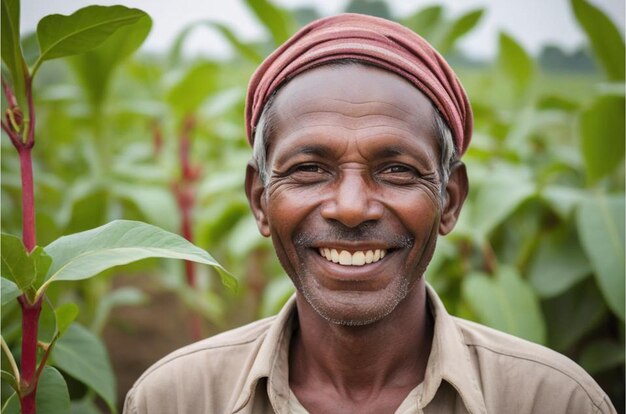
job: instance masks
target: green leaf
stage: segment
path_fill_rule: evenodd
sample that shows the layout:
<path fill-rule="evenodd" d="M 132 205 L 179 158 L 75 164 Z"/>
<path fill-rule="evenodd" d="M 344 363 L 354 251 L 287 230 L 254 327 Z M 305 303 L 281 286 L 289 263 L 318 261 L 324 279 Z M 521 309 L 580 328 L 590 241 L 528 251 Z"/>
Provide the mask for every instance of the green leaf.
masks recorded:
<path fill-rule="evenodd" d="M 0 370 L 0 376 L 3 382 L 3 383 L 7 384 L 12 387 L 11 388 L 17 392 L 18 390 L 19 392 L 19 386 L 17 383 L 15 376 L 10 372 L 4 370 Z"/>
<path fill-rule="evenodd" d="M 14 300 L 21 295 L 20 289 L 11 281 L 3 277 L 0 278 L 1 282 L 1 287 L 0 285 L 1 293 L 1 305 L 3 306 L 10 302 Z"/>
<path fill-rule="evenodd" d="M 526 200 L 535 193 L 535 188 L 532 178 L 527 171 L 504 168 L 492 171 L 493 175 L 488 180 L 484 180 L 474 191 L 471 208 L 467 217 L 467 225 L 471 226 L 471 232 L 479 242 L 484 238 L 509 216 Z"/>
<path fill-rule="evenodd" d="M 60 336 L 64 335 L 66 331 L 79 314 L 79 310 L 77 305 L 73 303 L 65 303 L 54 310 L 56 323 L 56 328 Z"/>
<path fill-rule="evenodd" d="M 422 9 L 402 20 L 401 23 L 426 39 L 430 39 L 436 30 L 442 22 L 442 16 L 443 8 L 439 5 L 434 5 Z"/>
<path fill-rule="evenodd" d="M 52 264 L 52 258 L 48 255 L 46 253 L 42 247 L 36 246 L 30 256 L 33 261 L 34 266 L 35 270 L 35 279 L 33 283 L 34 288 L 39 288 L 43 282 L 48 271 Z"/>
<path fill-rule="evenodd" d="M 624 349 L 624 345 L 607 339 L 601 339 L 591 344 L 586 348 L 583 351 L 580 358 L 580 364 L 589 374 L 594 375 L 613 368 L 623 365 L 625 361 Z"/>
<path fill-rule="evenodd" d="M 538 300 L 531 288 L 519 275 L 515 269 L 501 267 L 494 277 L 479 273 L 473 273 L 466 277 L 463 283 L 462 290 L 463 297 L 474 312 L 478 315 L 480 322 L 497 329 L 539 343 L 545 343 L 546 333 L 545 325 Z"/>
<path fill-rule="evenodd" d="M 592 273 L 591 266 L 581 247 L 573 228 L 568 226 L 565 231 L 553 233 L 542 239 L 537 249 L 537 254 L 529 269 L 529 281 L 540 297 L 546 298 L 553 297 L 562 293 Z"/>
<path fill-rule="evenodd" d="M 593 279 L 589 278 L 560 295 L 544 302 L 543 308 L 548 330 L 548 345 L 555 350 L 566 353 L 586 334 L 596 327 L 603 317 L 608 313 L 602 297 Z"/>
<path fill-rule="evenodd" d="M 296 26 L 291 15 L 281 8 L 267 0 L 244 0 L 249 9 L 255 14 L 258 19 L 271 34 L 275 45 L 279 45 L 286 41 L 294 30 Z"/>
<path fill-rule="evenodd" d="M 469 12 L 463 15 L 452 23 L 452 24 L 446 32 L 441 42 L 439 43 L 437 48 L 440 53 L 444 54 L 453 51 L 456 42 L 462 37 L 476 27 L 484 13 L 484 9 L 478 9 Z"/>
<path fill-rule="evenodd" d="M 253 47 L 241 41 L 229 27 L 221 23 L 210 21 L 194 22 L 185 27 L 178 35 L 175 40 L 169 54 L 170 65 L 175 66 L 180 64 L 182 52 L 182 47 L 186 39 L 192 31 L 198 27 L 203 26 L 217 30 L 223 36 L 239 55 L 247 59 L 255 64 L 260 64 L 264 57 Z"/>
<path fill-rule="evenodd" d="M 625 97 L 611 96 L 603 96 L 596 100 L 590 107 L 580 114 L 580 147 L 589 180 L 592 183 L 614 171 L 624 158 L 625 144 L 624 138 L 625 134 L 624 114 L 626 110 Z"/>
<path fill-rule="evenodd" d="M 625 243 L 624 194 L 612 196 L 597 195 L 582 202 L 577 212 L 577 224 L 580 240 L 584 250 L 591 262 L 598 285 L 610 308 L 623 321 L 625 317 L 624 303 L 625 299 Z"/>
<path fill-rule="evenodd" d="M 145 14 L 132 23 L 120 28 L 97 47 L 70 59 L 71 66 L 75 71 L 89 99 L 90 105 L 97 110 L 102 104 L 107 94 L 112 77 L 117 66 L 136 51 L 143 43 L 151 30 L 152 22 L 149 16 Z"/>
<path fill-rule="evenodd" d="M 139 289 L 131 287 L 122 287 L 106 294 L 100 298 L 93 319 L 91 326 L 91 331 L 98 333 L 102 332 L 103 329 L 111 310 L 115 307 L 125 305 L 125 306 L 142 304 L 148 301 L 149 297 Z"/>
<path fill-rule="evenodd" d="M 19 398 L 17 394 L 18 393 L 13 393 L 7 400 L 3 406 L 2 409 L 2 414 L 20 414 L 20 409 Z"/>
<path fill-rule="evenodd" d="M 61 373 L 51 366 L 45 366 L 40 377 L 37 388 L 36 400 L 37 412 L 49 414 L 65 414 L 69 412 L 70 408 L 70 397 L 66 382 Z"/>
<path fill-rule="evenodd" d="M 116 390 L 115 379 L 105 347 L 99 338 L 83 327 L 77 324 L 72 324 L 64 335 L 57 342 L 52 355 L 54 359 L 52 364 L 86 385 L 97 393 L 106 403 L 113 412 L 116 405 Z"/>
<path fill-rule="evenodd" d="M 173 234 L 151 225 L 139 222 L 122 220 L 117 220 L 100 227 L 90 230 L 59 238 L 44 249 L 53 259 L 53 264 L 47 276 L 46 284 L 61 280 L 80 280 L 89 278 L 109 268 L 147 258 L 172 258 L 188 260 L 206 264 L 216 267 L 221 274 L 223 283 L 233 289 L 236 285 L 236 279 L 227 273 L 207 252 L 195 246 L 180 236 Z"/>
<path fill-rule="evenodd" d="M 126 25 L 133 24 L 143 17 L 147 16 L 145 12 L 137 9 L 132 9 L 122 6 L 94 6 L 84 7 L 68 16 L 57 14 L 46 16 L 38 23 L 37 32 L 40 48 L 40 56 L 33 69 L 33 74 L 43 61 L 84 53 L 97 47 L 101 44 L 118 29 Z"/>
<path fill-rule="evenodd" d="M 0 253 L 2 261 L 1 264 L 1 276 L 14 282 L 20 290 L 24 291 L 31 287 L 36 278 L 36 271 L 34 261 L 27 252 L 20 238 L 3 232 L 0 237 L 1 250 Z"/>
<path fill-rule="evenodd" d="M 568 187 L 556 185 L 549 185 L 542 188 L 540 195 L 550 206 L 552 210 L 565 220 L 569 218 L 580 202 L 589 195 L 582 189 L 574 187 Z"/>
<path fill-rule="evenodd" d="M 591 44 L 593 51 L 610 80 L 625 80 L 625 44 L 619 31 L 611 19 L 607 16 L 599 9 L 585 0 L 572 0 L 572 6 L 575 16 L 579 23 L 585 31 Z"/>
<path fill-rule="evenodd" d="M 516 42 L 513 38 L 505 33 L 500 33 L 499 40 L 499 51 L 498 64 L 500 69 L 507 77 L 517 95 L 522 94 L 528 87 L 534 71 L 534 65 L 532 60 L 520 44 Z"/>
<path fill-rule="evenodd" d="M 191 68 L 185 75 L 169 92 L 167 98 L 168 103 L 177 110 L 180 114 L 184 115 L 195 111 L 210 94 L 218 90 L 220 86 L 220 68 L 218 64 L 213 62 L 200 62 Z"/>
<path fill-rule="evenodd" d="M 152 186 L 144 184 L 129 184 L 122 182 L 117 182 L 112 185 L 111 190 L 119 197 L 127 199 L 135 205 L 141 213 L 146 221 L 162 228 L 168 231 L 177 231 L 180 225 L 180 213 L 174 197 L 172 193 L 167 187 L 159 186 Z"/>
<path fill-rule="evenodd" d="M 102 412 L 94 402 L 92 399 L 93 397 L 88 394 L 87 396 L 80 400 L 71 400 L 71 414 L 101 414 Z"/>
<path fill-rule="evenodd" d="M 1 5 L 1 56 L 11 75 L 13 91 L 18 101 L 19 105 L 23 110 L 27 107 L 25 97 L 25 75 L 27 72 L 27 67 L 23 55 L 22 48 L 20 42 L 20 0 L 2 0 Z"/>

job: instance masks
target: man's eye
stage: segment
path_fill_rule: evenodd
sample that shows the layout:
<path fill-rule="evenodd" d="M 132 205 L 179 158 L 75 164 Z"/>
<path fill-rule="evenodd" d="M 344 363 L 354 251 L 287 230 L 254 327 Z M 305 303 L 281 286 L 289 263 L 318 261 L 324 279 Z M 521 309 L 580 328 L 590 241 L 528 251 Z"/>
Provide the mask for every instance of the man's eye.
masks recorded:
<path fill-rule="evenodd" d="M 295 168 L 293 172 L 310 173 L 320 173 L 318 174 L 324 173 L 324 170 L 318 166 L 313 164 L 303 164 L 305 165 L 300 165 Z"/>
<path fill-rule="evenodd" d="M 386 168 L 383 172 L 386 173 L 409 173 L 413 171 L 408 167 L 401 165 L 394 165 Z"/>
<path fill-rule="evenodd" d="M 383 175 L 384 174 L 392 174 L 413 175 L 417 175 L 415 169 L 405 165 L 390 165 L 392 166 L 388 166 L 382 170 Z"/>

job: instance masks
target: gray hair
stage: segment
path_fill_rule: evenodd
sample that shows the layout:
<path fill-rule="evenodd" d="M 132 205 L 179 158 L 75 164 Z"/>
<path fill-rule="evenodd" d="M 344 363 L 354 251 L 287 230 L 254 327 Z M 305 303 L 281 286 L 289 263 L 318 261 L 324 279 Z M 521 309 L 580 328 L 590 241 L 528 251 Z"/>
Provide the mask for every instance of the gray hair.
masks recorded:
<path fill-rule="evenodd" d="M 257 124 L 254 129 L 253 158 L 259 173 L 262 184 L 266 187 L 269 181 L 270 172 L 267 162 L 267 154 L 269 146 L 269 139 L 272 135 L 274 126 L 274 119 L 275 115 L 272 109 L 277 92 L 284 84 L 276 89 L 268 99 Z M 450 174 L 453 163 L 457 160 L 457 151 L 451 130 L 438 109 L 433 104 L 434 114 L 434 129 L 439 143 L 440 155 L 439 171 L 441 187 L 439 192 L 442 198 L 445 194 L 445 190 Z M 327 63 L 327 65 L 355 64 L 362 64 L 362 62 L 348 59 Z"/>

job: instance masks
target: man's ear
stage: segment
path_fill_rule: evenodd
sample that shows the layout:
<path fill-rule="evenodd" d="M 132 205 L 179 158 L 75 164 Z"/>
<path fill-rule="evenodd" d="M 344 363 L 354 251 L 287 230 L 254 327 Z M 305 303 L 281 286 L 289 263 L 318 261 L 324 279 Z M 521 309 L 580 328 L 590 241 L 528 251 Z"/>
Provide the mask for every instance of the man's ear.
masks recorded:
<path fill-rule="evenodd" d="M 248 163 L 246 170 L 245 189 L 250 207 L 255 217 L 257 225 L 261 234 L 265 237 L 269 237 L 270 235 L 269 225 L 265 211 L 266 207 L 264 196 L 265 187 L 261 181 L 260 174 L 253 160 Z"/>
<path fill-rule="evenodd" d="M 448 182 L 446 188 L 446 195 L 439 227 L 439 234 L 444 235 L 448 234 L 454 227 L 457 221 L 463 204 L 468 193 L 469 185 L 465 166 L 461 161 L 457 161 L 452 166 Z"/>

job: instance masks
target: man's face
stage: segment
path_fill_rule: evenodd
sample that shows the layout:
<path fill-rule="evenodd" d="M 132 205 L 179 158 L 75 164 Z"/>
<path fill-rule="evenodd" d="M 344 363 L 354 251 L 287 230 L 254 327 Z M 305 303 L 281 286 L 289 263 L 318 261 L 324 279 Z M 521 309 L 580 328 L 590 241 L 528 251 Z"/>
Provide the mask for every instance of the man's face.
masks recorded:
<path fill-rule="evenodd" d="M 402 78 L 380 69 L 358 65 L 319 67 L 296 77 L 279 92 L 274 103 L 274 127 L 268 151 L 269 183 L 263 188 L 254 170 L 249 169 L 247 189 L 261 232 L 272 238 L 279 260 L 299 292 L 317 313 L 331 322 L 348 325 L 362 325 L 382 319 L 398 306 L 421 278 L 434 251 L 437 234 L 447 232 L 448 228 L 442 228 L 441 217 L 448 204 L 446 194 L 442 200 L 439 170 L 439 147 L 434 128 L 434 110 L 426 97 Z"/>

